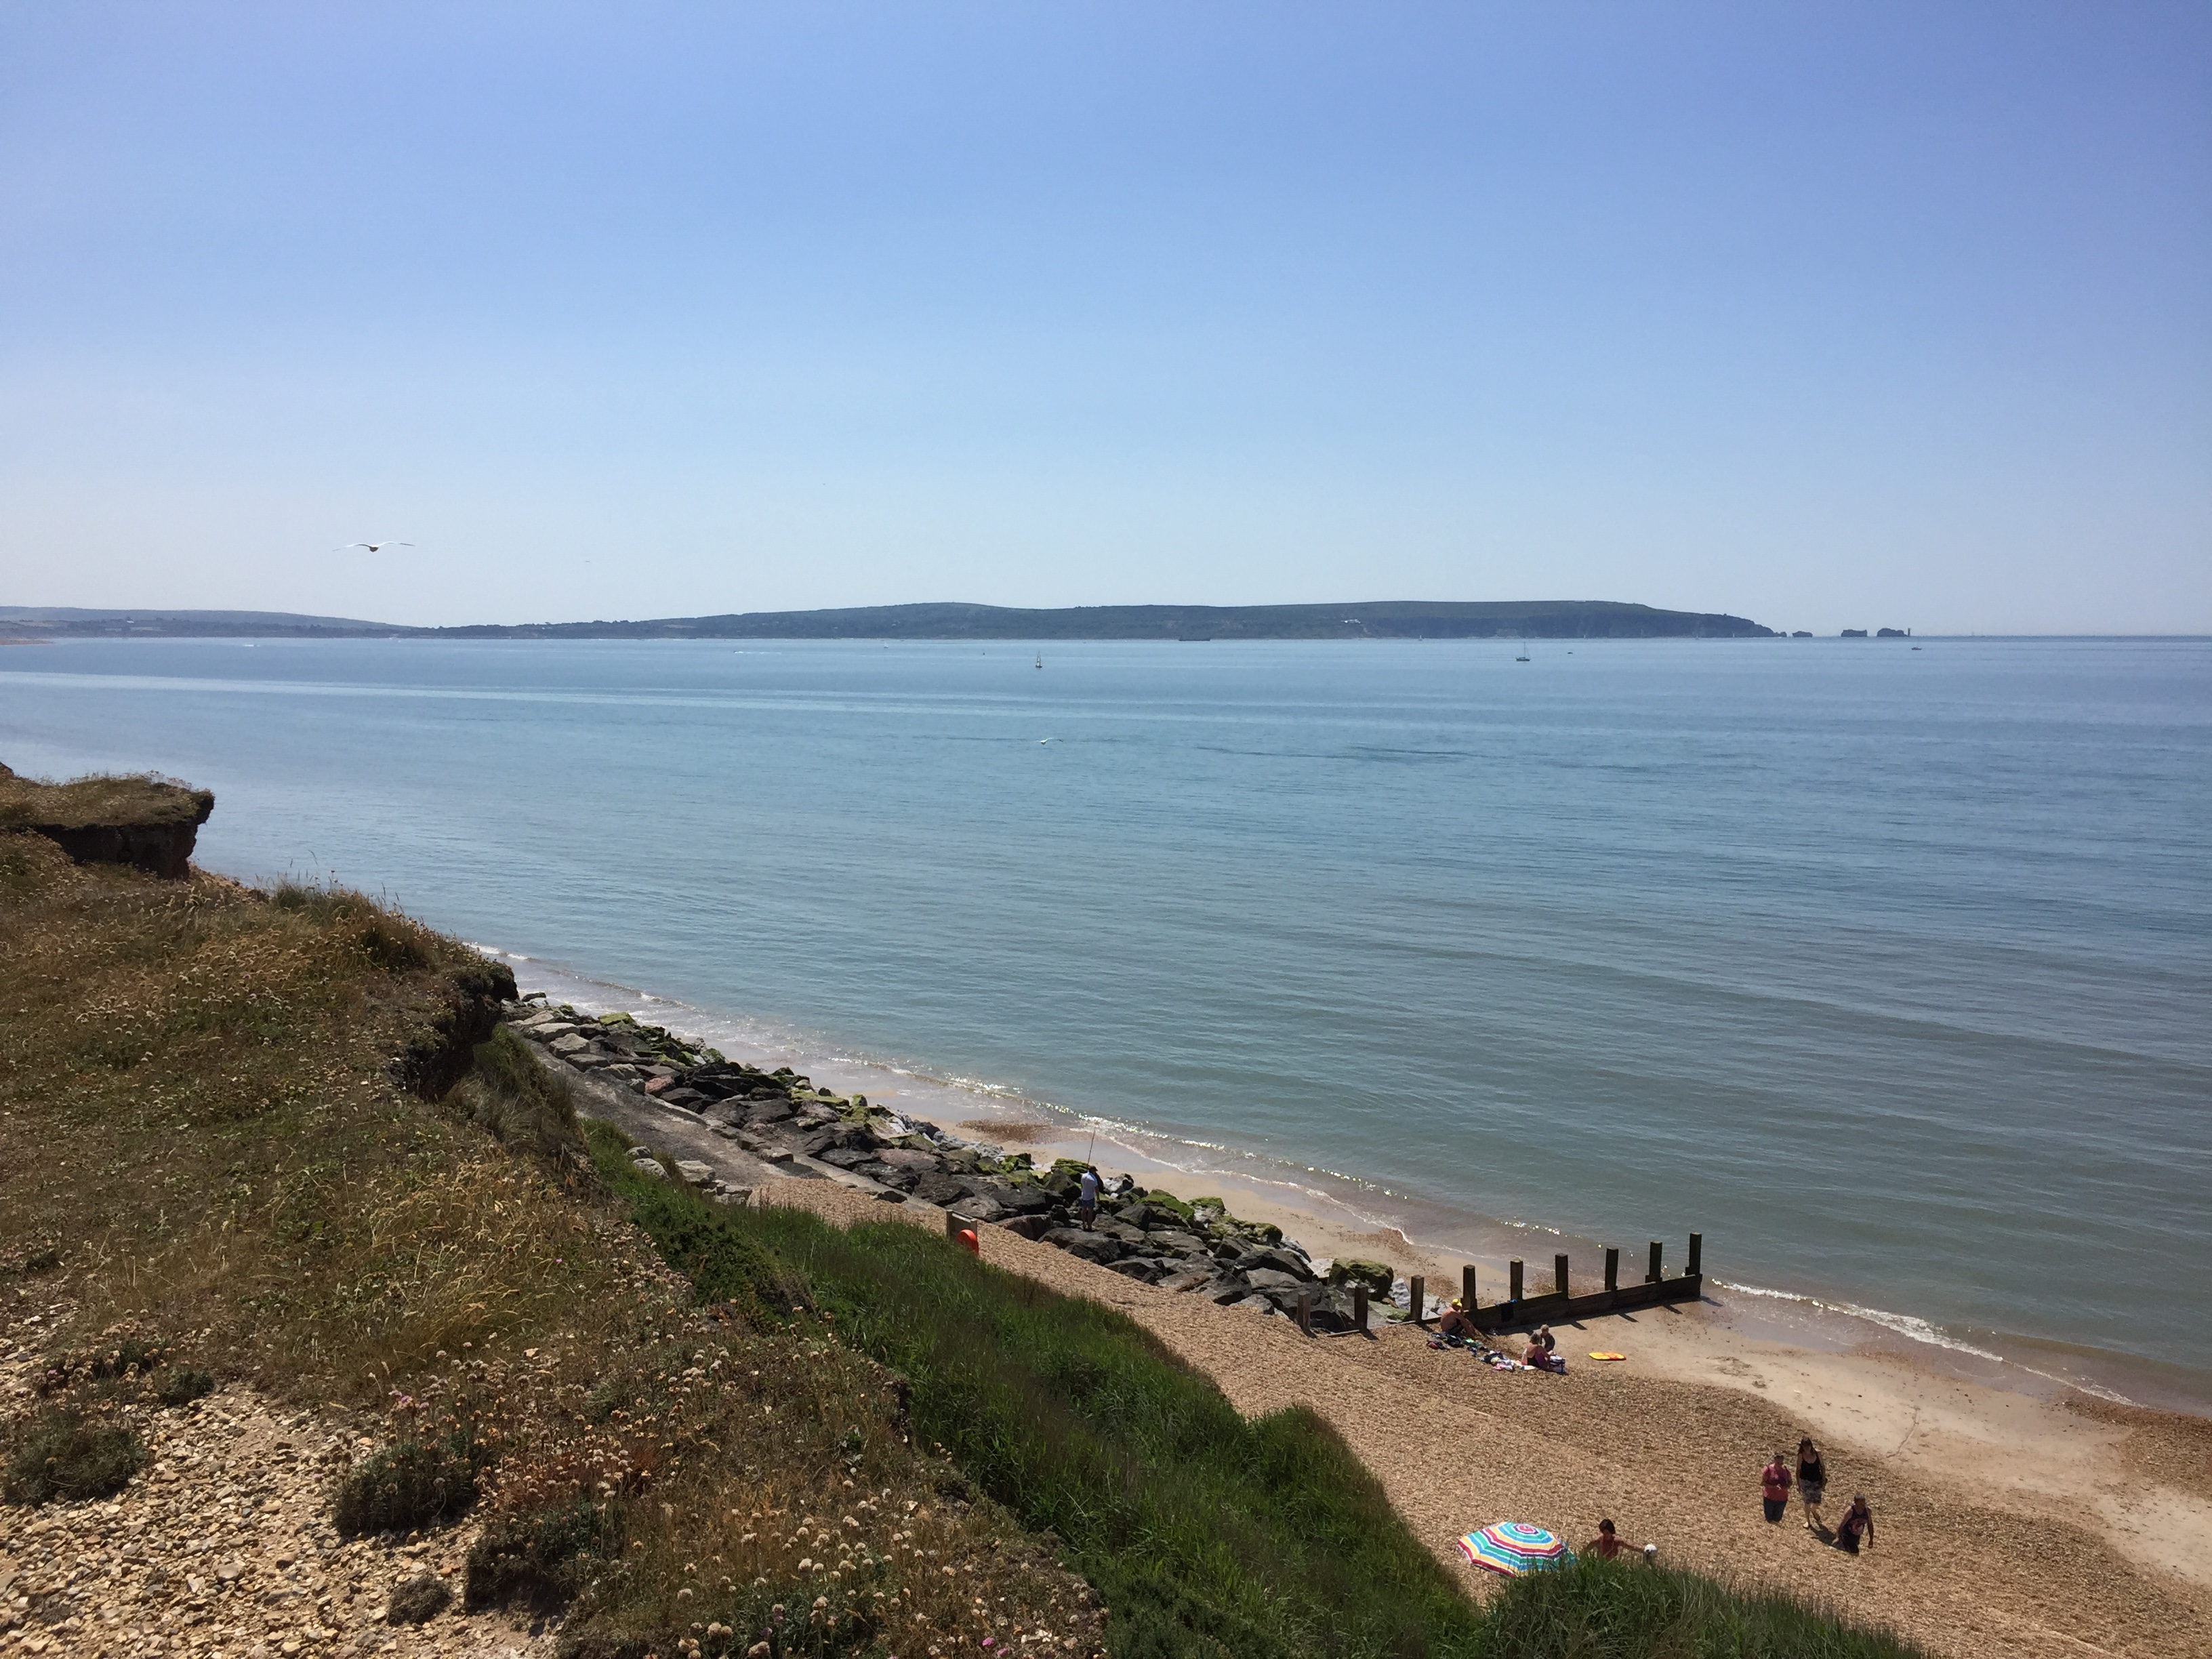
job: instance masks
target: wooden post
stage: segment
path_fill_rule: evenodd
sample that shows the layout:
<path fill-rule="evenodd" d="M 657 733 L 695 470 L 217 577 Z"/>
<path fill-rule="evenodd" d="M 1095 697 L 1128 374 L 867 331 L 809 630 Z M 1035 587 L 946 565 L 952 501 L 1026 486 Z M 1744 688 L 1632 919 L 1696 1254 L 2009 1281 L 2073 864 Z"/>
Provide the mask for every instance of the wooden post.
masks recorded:
<path fill-rule="evenodd" d="M 1353 1322 L 1356 1329 L 1364 1333 L 1369 1329 L 1369 1291 L 1364 1282 L 1353 1286 Z"/>
<path fill-rule="evenodd" d="M 1694 1278 L 1701 1275 L 1702 1233 L 1692 1232 L 1689 1237 L 1688 1255 L 1686 1272 L 1687 1276 Z"/>
<path fill-rule="evenodd" d="M 1564 1298 L 1570 1295 L 1569 1256 L 1565 1254 L 1557 1254 L 1554 1260 L 1556 1292 Z"/>
<path fill-rule="evenodd" d="M 1314 1292 L 1310 1287 L 1301 1291 L 1297 1306 L 1297 1322 L 1302 1333 L 1311 1335 L 1311 1314 Z"/>
<path fill-rule="evenodd" d="M 1661 1241 L 1651 1241 L 1650 1244 L 1650 1266 L 1646 1283 L 1658 1283 L 1662 1278 L 1663 1246 Z"/>
<path fill-rule="evenodd" d="M 1477 1290 L 1477 1268 L 1472 1264 L 1463 1265 L 1462 1274 L 1462 1299 L 1467 1311 L 1471 1314 L 1478 1306 Z"/>
<path fill-rule="evenodd" d="M 1509 1301 L 1516 1304 L 1523 1299 L 1523 1262 L 1519 1259 L 1514 1259 L 1510 1262 L 1509 1270 L 1510 1286 Z"/>
<path fill-rule="evenodd" d="M 1618 1247 L 1607 1247 L 1605 1253 L 1605 1289 L 1608 1293 L 1618 1290 L 1620 1252 Z"/>
<path fill-rule="evenodd" d="M 1412 1276 L 1409 1280 L 1409 1318 L 1418 1326 L 1424 1322 L 1426 1294 L 1425 1276 Z"/>

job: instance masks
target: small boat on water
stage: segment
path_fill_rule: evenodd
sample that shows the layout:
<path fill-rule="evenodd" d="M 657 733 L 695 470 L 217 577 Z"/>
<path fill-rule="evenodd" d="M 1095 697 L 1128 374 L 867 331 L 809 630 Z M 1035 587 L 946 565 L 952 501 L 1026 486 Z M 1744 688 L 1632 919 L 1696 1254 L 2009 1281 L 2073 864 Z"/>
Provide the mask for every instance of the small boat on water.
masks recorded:
<path fill-rule="evenodd" d="M 1037 655 L 1036 659 L 1035 665 L 1036 669 L 1041 670 L 1043 666 L 1041 651 Z"/>

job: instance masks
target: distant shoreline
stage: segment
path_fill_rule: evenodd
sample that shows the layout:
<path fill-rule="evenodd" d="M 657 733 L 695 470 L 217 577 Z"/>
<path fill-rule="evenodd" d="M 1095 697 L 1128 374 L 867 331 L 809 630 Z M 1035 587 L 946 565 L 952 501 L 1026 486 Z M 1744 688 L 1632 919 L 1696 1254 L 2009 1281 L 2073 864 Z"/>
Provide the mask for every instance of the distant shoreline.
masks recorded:
<path fill-rule="evenodd" d="M 1397 601 L 1250 606 L 1138 605 L 1022 609 L 956 602 L 610 621 L 554 622 L 419 628 L 357 619 L 250 611 L 77 611 L 0 606 L 0 623 L 71 637 L 222 637 L 472 639 L 818 639 L 829 640 L 1163 641 L 1191 643 L 1255 640 L 1522 638 L 1540 639 L 1780 638 L 1780 632 L 1735 615 L 1674 611 L 1613 601 Z"/>

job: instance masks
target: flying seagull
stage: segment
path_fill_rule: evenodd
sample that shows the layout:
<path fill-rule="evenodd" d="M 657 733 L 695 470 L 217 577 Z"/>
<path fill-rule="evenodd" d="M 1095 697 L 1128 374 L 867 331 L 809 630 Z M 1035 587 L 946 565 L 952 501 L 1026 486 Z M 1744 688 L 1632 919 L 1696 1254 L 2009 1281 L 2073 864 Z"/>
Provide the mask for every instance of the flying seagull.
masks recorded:
<path fill-rule="evenodd" d="M 386 541 L 380 543 L 357 542 L 333 550 L 350 550 L 355 548 L 363 548 L 374 554 L 392 546 L 413 547 L 414 543 Z"/>

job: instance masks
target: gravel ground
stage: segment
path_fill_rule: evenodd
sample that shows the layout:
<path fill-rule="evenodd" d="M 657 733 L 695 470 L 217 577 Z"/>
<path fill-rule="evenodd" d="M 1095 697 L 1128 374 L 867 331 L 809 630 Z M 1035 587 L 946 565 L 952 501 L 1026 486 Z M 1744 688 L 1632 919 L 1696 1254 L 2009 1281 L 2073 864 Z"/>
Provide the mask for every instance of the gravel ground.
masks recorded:
<path fill-rule="evenodd" d="M 327 1520 L 330 1479 L 356 1449 L 337 1413 L 283 1413 L 251 1390 L 234 1386 L 191 1406 L 158 1412 L 140 1420 L 153 1461 L 115 1500 L 0 1510 L 0 1653 L 106 1659 L 143 1655 L 197 1655 L 233 1659 L 380 1652 L 474 1659 L 550 1654 L 550 1640 L 498 1615 L 459 1616 L 459 1571 L 475 1529 L 464 1524 L 422 1542 L 339 1541 Z M 453 1584 L 457 1600 L 424 1625 L 392 1626 L 383 1620 L 393 1586 L 428 1573 Z"/>
<path fill-rule="evenodd" d="M 1741 1583 L 1777 1587 L 1899 1631 L 1939 1655 L 2212 1656 L 2212 1596 L 2189 1581 L 2136 1567 L 2053 1502 L 1988 1504 L 1980 1492 L 1947 1490 L 1881 1458 L 1830 1452 L 1830 1519 L 1863 1490 L 1876 1513 L 1876 1547 L 1853 1559 L 1808 1534 L 1796 1506 L 1778 1527 L 1762 1521 L 1756 1473 L 1771 1451 L 1795 1448 L 1800 1428 L 1774 1404 L 1735 1390 L 1653 1377 L 1580 1358 L 1576 1340 L 1567 1376 L 1497 1372 L 1403 1328 L 1369 1338 L 1305 1339 L 1289 1322 L 1146 1286 L 992 1226 L 981 1230 L 986 1260 L 1059 1290 L 1116 1305 L 1216 1383 L 1250 1415 L 1304 1404 L 1333 1425 L 1376 1476 L 1415 1534 L 1479 1596 L 1496 1583 L 1465 1566 L 1452 1544 L 1461 1532 L 1510 1518 L 1553 1527 L 1580 1545 L 1607 1516 L 1632 1542 L 1656 1541 L 1665 1559 Z M 813 1182 L 770 1187 L 763 1200 L 805 1206 L 840 1222 L 898 1217 L 941 1228 L 941 1212 L 919 1206 L 892 1207 Z M 1641 1319 L 1693 1317 L 1662 1310 Z"/>

